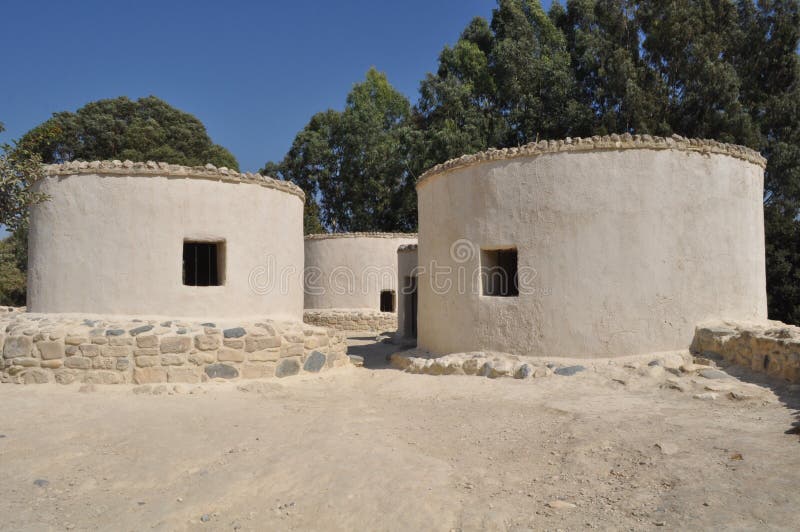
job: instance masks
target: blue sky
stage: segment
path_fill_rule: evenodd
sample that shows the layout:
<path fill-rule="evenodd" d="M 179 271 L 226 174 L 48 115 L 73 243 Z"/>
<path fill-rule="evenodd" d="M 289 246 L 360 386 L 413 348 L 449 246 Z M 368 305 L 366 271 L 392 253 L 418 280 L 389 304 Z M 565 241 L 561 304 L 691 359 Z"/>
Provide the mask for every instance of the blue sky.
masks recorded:
<path fill-rule="evenodd" d="M 495 0 L 315 1 L 151 1 L 84 0 L 79 2 L 5 1 L 0 22 L 0 48 L 5 52 L 3 60 L 4 82 L 0 84 L 0 120 L 7 128 L 0 141 L 14 139 L 60 110 L 73 111 L 89 101 L 125 95 L 134 98 L 153 94 L 203 120 L 213 140 L 233 151 L 243 170 L 257 171 L 265 161 L 282 159 L 296 134 L 316 111 L 343 107 L 346 95 L 372 65 L 386 73 L 391 83 L 415 102 L 420 79 L 436 68 L 437 55 L 445 44 L 453 44 L 472 16 L 490 17 Z"/>

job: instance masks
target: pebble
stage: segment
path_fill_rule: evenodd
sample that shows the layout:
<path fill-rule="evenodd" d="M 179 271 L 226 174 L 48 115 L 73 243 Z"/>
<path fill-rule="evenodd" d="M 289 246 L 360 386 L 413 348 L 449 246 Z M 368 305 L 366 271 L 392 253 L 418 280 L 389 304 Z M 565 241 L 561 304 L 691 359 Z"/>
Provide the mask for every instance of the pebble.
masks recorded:
<path fill-rule="evenodd" d="M 661 450 L 663 455 L 672 455 L 678 452 L 678 446 L 673 443 L 664 442 L 660 442 L 655 445 Z"/>
<path fill-rule="evenodd" d="M 727 379 L 731 377 L 728 374 L 720 370 L 714 369 L 708 368 L 710 369 L 704 369 L 699 372 L 699 375 L 707 379 Z"/>
<path fill-rule="evenodd" d="M 203 514 L 200 518 L 201 522 L 206 522 L 210 521 L 211 518 L 209 514 Z"/>
<path fill-rule="evenodd" d="M 575 504 L 564 501 L 558 500 L 554 500 L 556 501 L 551 501 L 545 504 L 550 508 L 555 509 L 571 509 L 576 507 Z"/>
<path fill-rule="evenodd" d="M 705 400 L 715 400 L 718 398 L 718 394 L 713 392 L 703 392 L 705 393 L 694 394 L 693 397 L 694 399 Z"/>
<path fill-rule="evenodd" d="M 562 367 L 555 369 L 554 373 L 557 375 L 566 376 L 572 376 L 587 369 L 581 365 L 575 365 L 573 366 Z"/>
<path fill-rule="evenodd" d="M 37 486 L 37 487 L 44 488 L 48 486 L 49 486 L 49 481 L 45 479 L 37 479 L 33 481 L 33 484 Z"/>
<path fill-rule="evenodd" d="M 749 392 L 738 390 L 734 390 L 729 393 L 729 398 L 736 400 L 747 400 L 756 399 L 757 395 Z"/>

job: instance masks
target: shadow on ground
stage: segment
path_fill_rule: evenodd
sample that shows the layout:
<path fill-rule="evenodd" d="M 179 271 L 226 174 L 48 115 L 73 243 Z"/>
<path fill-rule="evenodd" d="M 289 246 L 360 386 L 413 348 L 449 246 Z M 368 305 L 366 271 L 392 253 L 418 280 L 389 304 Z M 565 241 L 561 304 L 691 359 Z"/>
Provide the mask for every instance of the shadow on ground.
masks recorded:
<path fill-rule="evenodd" d="M 792 416 L 794 420 L 791 425 L 785 433 L 800 435 L 800 384 L 792 384 L 782 379 L 769 376 L 763 373 L 756 372 L 748 368 L 731 363 L 720 357 L 714 357 L 715 363 L 727 373 L 741 381 L 760 386 L 771 390 L 782 404 L 792 411 Z M 797 442 L 800 443 L 800 437 Z"/>
<path fill-rule="evenodd" d="M 348 346 L 348 355 L 354 355 L 361 356 L 364 361 L 364 367 L 370 369 L 390 369 L 389 358 L 391 354 L 408 349 L 405 347 L 384 341 L 383 338 L 391 337 L 391 333 L 354 333 L 348 336 L 347 340 Z"/>

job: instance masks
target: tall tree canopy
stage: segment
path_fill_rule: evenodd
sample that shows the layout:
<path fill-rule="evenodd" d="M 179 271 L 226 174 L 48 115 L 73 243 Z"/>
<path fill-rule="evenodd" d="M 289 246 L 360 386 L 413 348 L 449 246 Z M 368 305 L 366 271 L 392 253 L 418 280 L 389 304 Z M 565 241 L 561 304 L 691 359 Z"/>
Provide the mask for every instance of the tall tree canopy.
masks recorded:
<path fill-rule="evenodd" d="M 29 207 L 47 199 L 45 195 L 35 192 L 32 187 L 33 183 L 44 176 L 40 157 L 29 152 L 19 145 L 3 144 L 0 148 L 0 226 L 4 226 L 12 231 L 11 235 L 0 241 L 0 305 L 20 306 L 25 304 L 27 259 L 27 223 Z M 5 129 L 0 122 L 0 133 Z"/>
<path fill-rule="evenodd" d="M 346 111 L 317 113 L 297 138 L 280 167 L 282 175 L 306 189 L 311 199 L 308 221 L 318 214 L 327 230 L 403 230 L 415 227 L 413 176 L 447 159 L 493 147 L 510 147 L 542 138 L 623 133 L 702 137 L 747 145 L 766 155 L 765 208 L 769 308 L 771 317 L 800 324 L 800 63 L 797 52 L 800 41 L 800 10 L 797 0 L 572 0 L 556 2 L 546 14 L 537 0 L 498 0 L 490 21 L 477 17 L 468 24 L 455 44 L 441 51 L 437 70 L 421 81 L 419 99 L 410 114 L 406 101 L 373 73 L 349 95 Z"/>
<path fill-rule="evenodd" d="M 411 121 L 411 106 L 407 99 L 390 85 L 385 75 L 370 68 L 363 83 L 356 84 L 348 96 L 344 112 L 330 110 L 314 115 L 306 126 L 296 137 L 289 152 L 281 163 L 269 163 L 262 171 L 294 182 L 304 189 L 307 195 L 306 231 L 315 230 L 314 214 L 318 215 L 323 225 L 333 231 L 410 230 L 416 226 L 416 199 L 414 191 L 414 179 L 409 170 L 409 158 L 418 135 Z"/>
<path fill-rule="evenodd" d="M 101 100 L 89 103 L 75 112 L 56 112 L 52 118 L 30 131 L 21 139 L 21 143 L 26 149 L 39 154 L 44 162 L 51 163 L 75 160 L 93 160 L 114 159 L 138 161 L 150 160 L 192 166 L 211 164 L 238 170 L 238 162 L 228 150 L 212 142 L 203 124 L 195 116 L 176 109 L 157 97 L 150 96 L 133 101 L 126 97 Z"/>

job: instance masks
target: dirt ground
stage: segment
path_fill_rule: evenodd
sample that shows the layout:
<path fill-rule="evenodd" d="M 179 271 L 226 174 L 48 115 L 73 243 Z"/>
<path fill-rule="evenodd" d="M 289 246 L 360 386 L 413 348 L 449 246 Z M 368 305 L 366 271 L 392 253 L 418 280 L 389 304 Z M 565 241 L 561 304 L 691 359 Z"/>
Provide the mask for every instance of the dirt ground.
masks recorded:
<path fill-rule="evenodd" d="M 7 530 L 377 530 L 796 529 L 800 520 L 800 439 L 798 435 L 800 390 L 729 367 L 738 378 L 708 379 L 695 375 L 676 376 L 645 364 L 523 380 L 457 376 L 412 375 L 388 368 L 384 358 L 393 348 L 365 337 L 351 339 L 351 352 L 365 356 L 365 367 L 265 382 L 183 385 L 169 394 L 136 393 L 128 386 L 108 386 L 81 393 L 77 387 L 0 385 L 0 528 Z"/>

